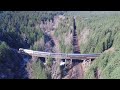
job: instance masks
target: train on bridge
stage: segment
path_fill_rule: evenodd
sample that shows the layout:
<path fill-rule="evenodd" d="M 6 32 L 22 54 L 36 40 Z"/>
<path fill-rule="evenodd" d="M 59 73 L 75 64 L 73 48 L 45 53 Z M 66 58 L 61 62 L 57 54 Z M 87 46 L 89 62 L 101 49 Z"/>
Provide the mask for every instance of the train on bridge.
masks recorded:
<path fill-rule="evenodd" d="M 19 51 L 24 54 L 28 54 L 32 56 L 41 57 L 49 57 L 54 58 L 67 59 L 78 59 L 82 60 L 87 59 L 95 59 L 95 58 L 100 56 L 100 53 L 94 54 L 81 54 L 67 53 L 69 54 L 65 53 L 53 53 L 49 52 L 35 51 L 27 49 L 20 48 Z"/>

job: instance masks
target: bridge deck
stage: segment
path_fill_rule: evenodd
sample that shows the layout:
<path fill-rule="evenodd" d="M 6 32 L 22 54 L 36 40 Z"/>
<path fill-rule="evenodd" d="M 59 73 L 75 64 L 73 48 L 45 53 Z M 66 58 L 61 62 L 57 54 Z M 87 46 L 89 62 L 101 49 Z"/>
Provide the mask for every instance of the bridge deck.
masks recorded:
<path fill-rule="evenodd" d="M 77 54 L 67 53 L 69 54 L 63 53 L 54 53 L 46 52 L 36 51 L 25 49 L 21 49 L 23 50 L 19 49 L 19 51 L 25 54 L 28 54 L 32 56 L 41 57 L 49 57 L 54 58 L 67 59 L 78 59 L 82 60 L 87 59 L 94 59 L 100 56 L 100 53 L 94 54 Z"/>

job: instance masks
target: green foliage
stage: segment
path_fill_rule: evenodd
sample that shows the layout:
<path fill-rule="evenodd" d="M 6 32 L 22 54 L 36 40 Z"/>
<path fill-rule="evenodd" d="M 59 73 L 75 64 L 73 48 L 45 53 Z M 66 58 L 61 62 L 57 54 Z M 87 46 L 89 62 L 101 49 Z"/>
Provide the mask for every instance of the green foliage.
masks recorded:
<path fill-rule="evenodd" d="M 63 14 L 63 12 L 61 11 L 2 11 L 4 12 L 0 13 L 0 34 L 1 32 L 0 37 L 1 37 L 0 40 L 5 41 L 9 46 L 13 48 L 17 48 L 17 49 L 21 47 L 26 48 L 30 48 L 30 46 L 31 46 L 43 36 L 43 34 L 39 27 L 37 29 L 36 26 L 40 26 L 39 25 L 41 21 L 42 20 L 53 19 L 54 16 L 58 14 Z"/>
<path fill-rule="evenodd" d="M 9 47 L 13 48 L 17 48 L 17 49 L 21 47 L 26 48 L 30 48 L 34 50 L 40 50 L 44 51 L 44 47 L 43 34 L 39 27 L 36 26 L 39 26 L 41 20 L 53 19 L 53 15 L 54 16 L 58 14 L 63 14 L 67 15 L 65 19 L 61 21 L 56 29 L 54 34 L 57 39 L 58 39 L 60 48 L 60 52 L 68 53 L 72 52 L 72 45 L 68 42 L 71 39 L 67 37 L 71 35 L 71 26 L 73 26 L 73 22 L 72 19 L 73 13 L 76 17 L 76 23 L 78 36 L 82 34 L 81 33 L 86 27 L 90 30 L 89 37 L 86 43 L 81 43 L 80 46 L 81 53 L 102 53 L 102 55 L 94 61 L 89 69 L 85 74 L 85 78 L 95 78 L 94 73 L 95 70 L 98 69 L 100 73 L 100 78 L 120 78 L 120 76 L 119 71 L 120 73 L 119 66 L 120 62 L 119 58 L 120 52 L 120 37 L 119 39 L 120 33 L 120 26 L 119 28 L 120 22 L 120 16 L 118 11 L 118 13 L 108 12 L 81 12 L 77 12 L 69 11 L 71 12 L 66 12 L 54 11 L 56 12 L 50 11 L 40 11 L 42 12 L 36 11 L 8 11 L 4 11 L 0 12 L 0 40 L 3 42 L 0 42 L 0 63 L 2 63 L 6 60 L 8 61 L 10 60 L 14 60 L 14 55 L 9 51 Z M 32 65 L 34 71 L 33 73 L 33 77 L 36 78 L 46 78 L 46 76 L 43 68 L 41 67 L 40 62 L 37 62 Z M 51 67 L 51 59 L 49 59 L 47 64 Z M 109 48 L 113 48 L 113 50 L 112 51 L 104 52 L 105 51 L 111 49 Z M 10 58 L 11 59 L 4 59 L 6 58 Z M 65 37 L 66 38 L 68 39 L 66 41 Z"/>
<path fill-rule="evenodd" d="M 4 74 L 7 75 L 7 74 L 9 75 L 5 77 L 8 78 L 18 78 L 19 76 L 18 72 L 19 73 L 21 73 L 19 70 L 22 70 L 20 64 L 21 66 L 22 58 L 19 58 L 21 57 L 17 55 L 17 51 L 15 55 L 14 51 L 13 53 L 11 48 L 17 49 L 22 48 L 30 48 L 36 50 L 44 50 L 44 44 L 42 40 L 42 39 L 44 40 L 43 36 L 43 32 L 41 31 L 39 26 L 41 22 L 41 20 L 53 19 L 55 15 L 61 14 L 65 13 L 61 11 L 1 11 L 0 14 L 0 41 L 3 41 L 1 42 L 0 43 L 0 68 L 2 67 L 4 68 L 0 69 L 0 75 L 1 77 L 1 73 L 7 72 Z M 33 64 L 34 74 L 34 78 L 46 78 L 44 70 L 42 69 L 42 65 L 37 62 Z M 16 75 L 12 77 L 11 77 L 14 73 Z M 19 68 L 17 69 L 15 68 Z M 25 72 L 21 72 L 23 73 Z"/>
<path fill-rule="evenodd" d="M 58 29 L 55 31 L 55 35 L 59 40 L 60 42 L 61 52 L 70 52 L 73 50 L 71 49 L 67 49 L 71 47 L 72 46 L 68 43 L 66 46 L 65 42 L 65 38 L 68 38 L 65 36 L 69 35 L 70 30 L 72 30 L 69 27 L 67 28 L 66 22 L 70 25 L 72 25 L 72 19 L 73 13 L 76 17 L 76 21 L 78 36 L 82 34 L 81 33 L 86 27 L 90 30 L 89 37 L 86 43 L 81 43 L 80 46 L 81 53 L 102 53 L 102 54 L 99 58 L 94 61 L 93 62 L 91 66 L 85 74 L 85 78 L 95 78 L 94 73 L 96 69 L 97 68 L 100 74 L 100 78 L 107 78 L 105 79 L 112 78 L 120 78 L 119 75 L 119 56 L 120 40 L 119 35 L 120 37 L 120 26 L 119 28 L 120 22 L 120 15 L 119 17 L 120 12 L 68 12 L 66 13 L 69 21 L 68 20 L 68 23 L 66 18 L 65 21 L 62 21 L 62 25 L 60 22 Z M 113 49 L 107 52 L 103 52 L 110 49 L 112 48 L 114 48 Z M 88 16 L 84 13 L 89 13 Z M 61 35 L 62 37 L 62 38 L 60 37 Z"/>
<path fill-rule="evenodd" d="M 89 25 L 85 27 L 89 27 L 91 30 L 91 32 L 89 36 L 90 36 L 87 43 L 85 45 L 81 45 L 84 47 L 81 47 L 83 52 L 81 53 L 97 53 L 102 52 L 110 48 L 111 47 L 113 46 L 111 45 L 118 45 L 114 43 L 116 43 L 115 37 L 117 37 L 119 36 L 115 33 L 119 32 L 119 25 L 118 27 L 119 19 L 120 17 L 116 15 L 117 16 L 111 16 L 97 17 L 93 17 L 85 21 L 90 23 L 86 24 Z M 89 22 L 90 20 L 92 22 Z"/>
<path fill-rule="evenodd" d="M 42 66 L 40 60 L 37 60 L 37 62 L 32 63 L 31 66 L 33 72 L 31 73 L 31 77 L 29 78 L 36 79 L 47 79 L 47 77 L 45 71 L 45 70 Z M 27 68 L 29 68 L 28 66 Z M 29 71 L 30 71 L 30 70 L 29 69 Z"/>
<path fill-rule="evenodd" d="M 42 36 L 41 39 L 35 42 L 34 43 L 30 48 L 30 49 L 40 51 L 44 51 L 45 50 L 44 43 L 44 38 Z"/>
<path fill-rule="evenodd" d="M 113 50 L 102 54 L 99 58 L 95 60 L 89 69 L 86 73 L 85 79 L 86 78 L 94 78 L 94 74 L 91 73 L 93 72 L 95 67 L 97 67 L 100 72 L 100 78 L 108 79 L 110 78 L 114 79 L 112 78 L 120 78 L 118 73 L 119 71 L 118 72 L 119 64 L 119 46 L 120 40 L 119 36 L 120 30 L 119 26 L 120 22 L 119 20 L 120 16 L 118 15 L 112 15 L 110 16 L 105 16 L 101 18 L 102 17 L 96 17 L 91 18 L 91 22 L 88 24 L 91 29 L 92 32 L 91 33 L 90 38 L 87 43 L 83 48 L 83 52 L 86 53 L 98 53 L 103 52 L 108 49 L 110 48 L 114 48 Z M 93 47 L 92 45 L 93 43 Z"/>
<path fill-rule="evenodd" d="M 120 66 L 116 67 L 113 71 L 112 73 L 111 71 L 110 77 L 111 75 L 111 79 L 120 79 Z"/>
<path fill-rule="evenodd" d="M 87 18 L 100 16 L 100 17 L 113 15 L 116 14 L 120 14 L 120 12 L 118 11 L 66 11 L 65 14 L 67 16 L 78 16 Z"/>
<path fill-rule="evenodd" d="M 56 29 L 54 34 L 57 39 L 59 40 L 60 52 L 67 53 L 73 52 L 72 51 L 72 45 L 68 43 L 68 40 L 71 40 L 66 36 L 70 36 L 71 28 L 72 24 L 73 26 L 72 19 L 71 17 L 67 17 L 63 20 L 61 20 L 59 24 L 57 29 Z M 67 38 L 69 39 L 65 41 L 65 38 Z M 61 36 L 62 36 L 62 37 L 61 38 Z"/>
<path fill-rule="evenodd" d="M 7 58 L 5 57 L 9 55 L 9 48 L 6 44 L 5 42 L 1 42 L 0 45 L 0 62 L 4 61 L 4 59 Z"/>
<path fill-rule="evenodd" d="M 47 66 L 51 67 L 52 65 L 53 58 L 49 57 L 48 58 L 46 64 Z"/>
<path fill-rule="evenodd" d="M 26 73 L 23 67 L 21 67 L 21 63 L 23 62 L 22 58 L 17 52 L 13 50 L 4 42 L 0 42 L 0 78 L 3 79 L 20 79 L 24 78 L 24 76 Z"/>
<path fill-rule="evenodd" d="M 109 78 L 113 79 L 120 78 L 119 75 L 118 71 L 119 73 L 119 68 L 118 70 L 120 62 L 119 57 L 120 51 L 115 51 L 117 52 L 111 52 L 103 53 L 99 58 L 94 61 L 90 68 L 87 72 L 85 78 L 89 78 L 89 76 L 93 76 L 90 78 L 93 78 L 95 76 L 90 73 L 93 72 L 95 67 L 97 67 L 100 72 L 100 78 L 107 79 L 111 79 Z"/>

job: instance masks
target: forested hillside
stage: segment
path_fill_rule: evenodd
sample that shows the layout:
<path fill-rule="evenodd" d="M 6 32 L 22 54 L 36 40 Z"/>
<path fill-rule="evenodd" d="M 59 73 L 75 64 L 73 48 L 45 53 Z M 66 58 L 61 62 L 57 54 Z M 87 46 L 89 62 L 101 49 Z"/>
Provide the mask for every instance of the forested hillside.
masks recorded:
<path fill-rule="evenodd" d="M 40 29 L 39 27 L 40 23 L 42 20 L 46 20 L 53 19 L 55 15 L 59 14 L 63 14 L 63 12 L 61 11 L 54 11 L 56 12 L 50 11 L 14 11 L 1 11 L 0 14 L 0 68 L 1 66 L 0 73 L 0 78 L 6 78 L 10 79 L 15 78 L 43 78 L 46 76 L 41 76 L 38 74 L 39 75 L 35 77 L 34 74 L 30 77 L 29 76 L 30 66 L 31 66 L 34 72 L 33 73 L 40 73 L 39 71 L 40 69 L 42 73 L 42 68 L 39 62 L 33 63 L 35 64 L 28 65 L 27 70 L 26 67 L 24 59 L 17 51 L 20 48 L 25 48 L 29 49 L 35 47 L 34 49 L 39 50 L 39 47 L 41 51 L 42 46 L 34 46 L 37 44 L 35 43 L 39 42 L 38 44 L 40 45 L 42 39 L 43 40 L 44 40 L 43 33 Z M 43 72 L 44 74 L 44 71 Z"/>
<path fill-rule="evenodd" d="M 120 30 L 119 26 L 120 22 L 120 16 L 118 15 L 112 15 L 110 16 L 106 16 L 101 18 L 97 17 L 99 18 L 94 18 L 90 20 L 88 26 L 90 27 L 91 31 L 92 36 L 91 34 L 88 41 L 88 43 L 84 46 L 85 50 L 84 48 L 83 52 L 88 53 L 94 53 L 98 52 L 96 53 L 102 52 L 102 54 L 98 59 L 94 61 L 92 65 L 86 74 L 86 78 L 95 78 L 97 77 L 93 74 L 97 72 L 98 74 L 97 78 L 109 79 L 109 78 L 113 79 L 116 78 L 120 78 L 119 69 L 119 65 L 120 61 L 119 58 L 119 54 L 120 48 L 119 50 L 120 44 L 119 46 L 120 40 L 119 36 Z"/>
<path fill-rule="evenodd" d="M 117 14 L 113 12 L 112 12 L 111 16 L 108 12 L 108 15 L 98 15 L 86 18 L 85 16 L 85 18 L 79 15 L 80 16 L 76 16 L 77 28 L 78 35 L 79 37 L 79 41 L 81 53 L 102 53 L 102 55 L 97 59 L 93 61 L 93 62 L 86 72 L 84 78 L 88 78 L 95 79 L 93 78 L 107 79 L 112 78 L 112 79 L 116 78 L 120 78 L 120 76 L 119 71 L 120 73 L 119 65 L 120 59 L 119 61 L 120 44 L 119 46 L 120 40 L 119 36 L 120 30 L 119 26 L 120 24 L 120 20 L 119 11 Z M 67 19 L 64 21 L 62 22 L 65 24 L 61 24 L 59 30 L 56 30 L 56 34 L 59 33 L 59 36 L 63 36 L 64 37 L 60 39 L 60 45 L 63 46 L 61 49 L 62 52 L 70 52 L 73 50 L 69 48 L 71 44 L 69 43 L 68 42 L 71 41 L 70 37 L 69 29 L 70 31 L 70 26 L 69 24 L 68 26 L 68 21 L 70 25 L 71 23 L 73 21 L 69 21 L 71 17 L 72 16 L 68 16 L 69 20 Z M 66 38 L 68 40 L 66 41 L 65 41 Z M 67 42 L 67 46 L 66 43 L 66 42 Z M 63 42 L 65 43 L 62 43 Z M 62 44 L 64 45 L 61 45 Z"/>
<path fill-rule="evenodd" d="M 39 25 L 42 19 L 43 20 L 51 19 L 58 13 L 60 12 L 48 12 L 42 11 L 44 12 L 32 11 L 33 12 L 29 11 L 25 11 L 27 12 L 21 11 L 22 12 L 18 11 L 6 11 L 1 13 L 0 14 L 0 39 L 1 41 L 5 41 L 9 46 L 17 49 L 21 47 L 29 48 L 30 46 L 34 44 L 35 41 L 39 40 L 42 36 L 43 35 L 41 31 L 37 27 L 37 25 Z"/>
<path fill-rule="evenodd" d="M 93 53 L 102 53 L 99 58 L 93 61 L 90 67 L 88 67 L 84 74 L 84 78 L 87 79 L 116 79 L 120 78 L 120 67 L 119 63 L 120 63 L 119 57 L 120 51 L 120 44 L 119 46 L 120 40 L 120 26 L 119 28 L 120 22 L 120 12 L 114 11 L 101 12 L 99 11 L 85 11 L 87 12 L 79 11 L 26 11 L 1 11 L 0 14 L 0 79 L 6 78 L 11 79 L 17 78 L 22 79 L 45 79 L 52 78 L 53 74 L 59 75 L 55 73 L 58 69 L 58 73 L 61 74 L 61 71 L 59 70 L 59 66 L 54 65 L 51 60 L 49 57 L 49 59 L 46 66 L 41 62 L 41 58 L 32 58 L 21 55 L 18 51 L 19 48 L 31 49 L 41 51 L 50 51 L 51 47 L 53 52 L 72 53 L 72 40 L 73 20 L 73 16 L 76 16 L 76 25 L 78 38 L 78 42 L 80 47 L 80 50 L 82 54 Z M 44 31 L 40 28 L 41 21 L 51 22 L 50 21 L 50 20 L 55 21 L 54 17 L 60 15 L 65 15 L 57 21 L 55 23 L 59 24 L 57 25 L 59 26 L 56 25 L 53 31 L 51 29 L 47 31 L 48 30 Z M 54 43 L 50 43 L 48 39 L 49 38 L 54 41 Z M 45 33 L 47 33 L 50 32 L 50 35 L 49 33 L 46 40 L 46 37 Z M 29 62 L 25 62 L 25 60 L 30 60 Z M 47 47 L 49 46 L 50 48 Z M 62 78 L 64 77 L 59 77 Z"/>

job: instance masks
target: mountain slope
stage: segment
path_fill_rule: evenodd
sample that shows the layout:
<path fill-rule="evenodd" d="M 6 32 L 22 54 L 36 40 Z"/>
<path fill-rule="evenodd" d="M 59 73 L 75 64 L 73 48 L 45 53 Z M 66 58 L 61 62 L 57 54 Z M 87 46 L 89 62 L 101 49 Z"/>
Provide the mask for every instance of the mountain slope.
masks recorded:
<path fill-rule="evenodd" d="M 53 48 L 58 52 L 67 53 L 72 53 L 72 32 L 73 22 L 72 17 L 74 16 L 73 13 L 76 15 L 76 28 L 78 36 L 78 40 L 80 47 L 81 54 L 82 53 L 102 53 L 100 57 L 93 61 L 90 67 L 87 68 L 84 74 L 84 78 L 103 79 L 120 78 L 120 73 L 119 75 L 120 69 L 119 62 L 120 62 L 119 58 L 120 50 L 120 26 L 119 28 L 120 22 L 120 17 L 119 12 L 94 12 L 96 11 L 90 12 L 72 12 L 66 11 L 68 12 L 64 12 L 65 17 L 56 22 L 57 24 L 55 27 L 54 33 L 52 34 L 51 34 L 56 44 L 56 45 L 57 46 Z M 3 11 L 0 15 L 0 67 L 3 69 L 0 69 L 0 78 L 36 78 L 38 79 L 47 78 L 44 65 L 42 63 L 41 65 L 41 60 L 36 58 L 32 58 L 30 63 L 25 64 L 28 66 L 22 66 L 24 62 L 23 57 L 16 51 L 20 48 L 30 48 L 34 50 L 38 50 L 45 51 L 45 44 L 46 44 L 44 40 L 45 39 L 44 34 L 40 27 L 41 20 L 49 20 L 47 21 L 52 20 L 55 15 L 63 14 L 63 12 L 56 12 L 51 11 L 49 12 L 45 11 L 41 12 L 37 11 L 28 12 L 30 11 L 23 12 L 25 11 Z M 71 69 L 67 76 L 71 79 L 72 75 L 77 78 L 79 78 L 81 74 L 81 72 L 75 72 L 80 70 L 82 68 L 78 68 L 80 64 L 77 65 Z M 53 71 L 57 71 L 57 67 L 59 70 L 59 65 L 57 64 Z M 60 75 L 62 73 L 58 70 Z M 31 61 L 34 60 L 33 62 Z M 57 73 L 56 76 L 57 78 Z"/>
<path fill-rule="evenodd" d="M 120 27 L 119 29 L 120 22 L 120 18 L 119 14 L 114 13 L 111 15 L 103 15 L 102 17 L 100 16 L 94 16 L 90 18 L 87 19 L 81 16 L 77 16 L 76 18 L 77 26 L 77 31 L 79 38 L 80 47 L 81 53 L 102 53 L 102 54 L 98 59 L 94 60 L 90 67 L 89 69 L 89 66 L 86 72 L 84 78 L 120 78 L 119 75 L 119 50 L 120 44 L 119 46 L 120 40 L 119 36 L 120 32 Z M 64 48 L 70 48 L 69 44 L 68 42 L 66 47 L 65 43 L 63 43 L 61 44 L 61 42 L 64 42 L 65 39 L 66 37 L 67 38 L 69 42 L 70 40 L 67 36 L 71 35 L 69 33 L 70 29 L 71 31 L 70 26 L 71 26 L 70 23 L 72 22 L 71 17 L 68 16 L 60 25 L 58 29 L 57 29 L 55 34 L 56 34 L 58 39 L 60 40 L 60 43 L 61 47 L 62 45 L 61 51 L 63 52 L 67 52 L 67 49 Z M 88 35 L 87 33 L 82 30 L 86 30 L 85 28 L 87 28 Z M 58 38 L 58 37 L 63 36 L 64 38 Z M 80 39 L 88 39 L 84 41 Z M 71 48 L 69 52 L 73 51 L 72 50 Z M 82 38 L 81 34 L 82 36 L 87 38 Z M 62 49 L 65 50 L 63 51 L 62 51 Z M 59 35 L 57 34 L 58 32 L 59 34 Z"/>

